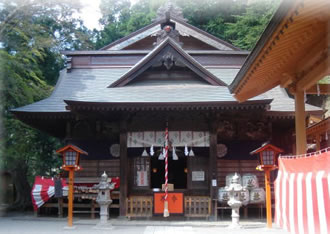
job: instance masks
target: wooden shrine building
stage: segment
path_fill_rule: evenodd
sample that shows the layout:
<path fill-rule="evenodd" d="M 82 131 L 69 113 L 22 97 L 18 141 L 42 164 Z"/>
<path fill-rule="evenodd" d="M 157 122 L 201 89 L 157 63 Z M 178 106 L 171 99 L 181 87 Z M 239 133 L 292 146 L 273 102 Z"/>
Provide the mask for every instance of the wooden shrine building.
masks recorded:
<path fill-rule="evenodd" d="M 211 35 L 187 23 L 180 9 L 169 3 L 159 9 L 157 19 L 151 24 L 96 51 L 68 51 L 64 53 L 67 57 L 67 68 L 63 70 L 51 96 L 38 102 L 12 110 L 18 118 L 29 125 L 47 132 L 79 147 L 89 154 L 80 160 L 84 169 L 77 174 L 77 180 L 86 181 L 98 178 L 104 170 L 111 177 L 120 177 L 119 197 L 120 216 L 151 216 L 157 213 L 152 200 L 155 193 L 161 191 L 164 180 L 164 160 L 158 160 L 164 145 L 164 134 L 166 123 L 168 123 L 170 143 L 169 166 L 169 183 L 173 184 L 174 192 L 183 195 L 184 210 L 177 212 L 189 217 L 207 216 L 215 214 L 211 202 L 216 196 L 218 187 L 225 186 L 225 176 L 231 172 L 256 173 L 261 184 L 263 180 L 263 174 L 256 171 L 257 159 L 248 153 L 261 146 L 264 142 L 268 141 L 290 153 L 293 147 L 294 117 L 294 101 L 283 88 L 278 87 L 240 104 L 230 92 L 228 87 L 232 82 L 239 71 L 249 53 Z M 322 109 L 306 104 L 306 110 L 315 115 L 323 114 Z M 204 203 L 205 209 L 196 214 L 193 208 L 198 203 Z M 146 207 L 138 214 L 136 205 Z"/>

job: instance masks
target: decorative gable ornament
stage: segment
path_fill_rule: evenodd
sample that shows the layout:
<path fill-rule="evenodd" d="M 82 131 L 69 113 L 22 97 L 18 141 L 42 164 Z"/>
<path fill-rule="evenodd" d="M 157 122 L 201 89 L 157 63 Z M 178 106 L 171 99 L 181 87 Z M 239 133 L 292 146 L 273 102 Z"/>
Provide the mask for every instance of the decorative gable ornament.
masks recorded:
<path fill-rule="evenodd" d="M 156 46 L 160 44 L 168 37 L 174 40 L 178 45 L 182 47 L 183 43 L 181 42 L 180 41 L 180 35 L 179 31 L 175 29 L 175 23 L 170 21 L 170 19 L 167 20 L 169 21 L 167 21 L 161 25 L 162 30 L 161 30 L 156 34 L 157 38 L 157 42 L 153 45 Z"/>
<path fill-rule="evenodd" d="M 182 9 L 170 1 L 168 1 L 157 10 L 157 16 L 155 20 L 153 21 L 157 21 L 161 20 L 166 19 L 166 15 L 169 14 L 170 16 L 183 21 L 185 22 L 187 21 L 184 17 L 182 11 Z"/>
<path fill-rule="evenodd" d="M 108 88 L 122 87 L 133 81 L 149 68 L 163 64 L 163 61 L 167 61 L 165 63 L 169 70 L 173 65 L 177 65 L 186 67 L 193 72 L 203 80 L 208 83 L 212 85 L 221 86 L 226 86 L 228 85 L 210 72 L 204 67 L 199 63 L 190 55 L 181 48 L 179 44 L 169 37 L 166 37 L 166 39 L 158 45 L 147 55 L 128 71 L 117 80 L 108 86 Z"/>
<path fill-rule="evenodd" d="M 176 60 L 174 56 L 171 52 L 167 52 L 162 58 L 162 64 L 168 69 L 166 70 L 170 70 L 175 64 L 175 60 Z"/>

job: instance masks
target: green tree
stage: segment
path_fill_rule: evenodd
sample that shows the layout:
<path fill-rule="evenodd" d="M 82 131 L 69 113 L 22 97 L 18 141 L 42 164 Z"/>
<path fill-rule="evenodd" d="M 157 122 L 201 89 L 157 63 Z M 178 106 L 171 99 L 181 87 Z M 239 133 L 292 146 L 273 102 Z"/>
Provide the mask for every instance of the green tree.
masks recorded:
<path fill-rule="evenodd" d="M 50 1 L 20 0 L 6 0 L 1 3 L 0 14 L 0 79 L 2 111 L 2 134 L 0 166 L 11 172 L 16 190 L 16 200 L 12 208 L 24 209 L 31 206 L 30 198 L 31 184 L 33 178 L 36 174 L 51 175 L 59 160 L 54 151 L 59 145 L 59 141 L 35 129 L 30 128 L 11 115 L 10 109 L 31 103 L 47 97 L 50 93 L 57 79 L 59 71 L 63 66 L 63 60 L 59 52 L 64 49 L 83 49 L 92 48 L 93 44 L 91 40 L 92 34 L 82 25 L 81 21 L 72 17 L 73 13 L 80 9 L 79 2 L 74 0 Z"/>
<path fill-rule="evenodd" d="M 189 23 L 217 37 L 232 43 L 236 46 L 243 49 L 252 49 L 264 29 L 268 23 L 273 13 L 278 5 L 279 1 L 275 0 L 256 1 L 248 5 L 247 1 L 231 0 L 207 0 L 203 1 L 195 0 L 177 0 L 172 1 L 181 8 L 185 17 Z M 114 1 L 116 0 L 102 0 L 101 9 L 103 16 L 100 22 L 105 28 L 97 33 L 96 48 L 100 48 L 137 30 L 151 23 L 156 16 L 157 9 L 167 1 L 163 1 L 147 0 L 141 0 L 130 6 L 129 0 Z"/>
<path fill-rule="evenodd" d="M 137 3 L 131 7 L 129 0 L 123 0 L 119 1 L 115 0 L 102 0 L 100 6 L 101 12 L 103 16 L 100 20 L 101 25 L 103 25 L 104 29 L 96 33 L 96 38 L 97 38 L 95 47 L 100 48 L 125 36 L 151 23 L 156 15 L 155 9 L 158 5 L 154 1 L 146 0 L 141 0 Z"/>
<path fill-rule="evenodd" d="M 225 38 L 230 41 L 239 48 L 247 50 L 251 50 L 255 45 L 271 18 L 278 5 L 279 1 L 271 0 L 266 1 L 257 1 L 247 7 L 245 13 L 241 15 L 235 15 L 236 22 L 231 23 L 227 23 L 227 29 L 225 32 Z"/>

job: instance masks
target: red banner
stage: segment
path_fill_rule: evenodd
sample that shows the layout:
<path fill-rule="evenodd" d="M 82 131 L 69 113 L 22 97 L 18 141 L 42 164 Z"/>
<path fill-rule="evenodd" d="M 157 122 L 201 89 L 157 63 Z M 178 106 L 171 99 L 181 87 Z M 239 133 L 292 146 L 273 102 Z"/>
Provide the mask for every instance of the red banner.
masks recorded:
<path fill-rule="evenodd" d="M 183 209 L 183 193 L 168 193 L 168 209 L 170 214 L 183 214 L 184 210 Z M 157 214 L 163 214 L 164 210 L 165 193 L 154 193 L 154 213 Z"/>
<path fill-rule="evenodd" d="M 34 184 L 31 192 L 31 196 L 34 209 L 35 210 L 36 210 L 40 207 L 52 197 L 55 193 L 54 182 L 53 178 L 45 178 L 40 176 L 36 176 Z M 65 181 L 63 178 L 62 183 L 63 187 L 67 186 Z"/>
<path fill-rule="evenodd" d="M 32 201 L 34 209 L 35 210 L 36 210 L 49 200 L 55 193 L 54 182 L 53 178 L 45 178 L 40 176 L 36 176 L 34 184 L 31 193 Z M 115 189 L 119 188 L 120 185 L 120 181 L 119 177 L 115 177 L 111 179 L 111 183 L 115 183 Z M 76 183 L 73 185 L 78 186 L 84 186 L 91 187 L 96 184 L 94 183 L 83 184 L 79 183 Z M 67 184 L 65 179 L 62 179 L 62 185 L 64 190 L 68 190 Z"/>
<path fill-rule="evenodd" d="M 326 234 L 330 233 L 330 152 L 325 152 L 306 157 L 289 158 L 284 157 L 279 159 L 279 169 L 277 178 L 275 182 L 275 220 L 278 225 L 292 233 L 307 234 Z"/>

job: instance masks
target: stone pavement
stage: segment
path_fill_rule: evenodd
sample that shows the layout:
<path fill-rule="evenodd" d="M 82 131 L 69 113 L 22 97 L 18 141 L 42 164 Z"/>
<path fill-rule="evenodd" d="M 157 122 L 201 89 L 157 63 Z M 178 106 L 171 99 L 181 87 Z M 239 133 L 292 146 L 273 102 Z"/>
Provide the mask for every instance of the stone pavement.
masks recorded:
<path fill-rule="evenodd" d="M 259 234 L 266 233 L 287 234 L 288 232 L 278 228 L 267 229 L 264 222 L 251 220 L 247 221 L 245 220 L 240 222 L 242 228 L 238 230 L 229 229 L 228 226 L 231 222 L 227 221 L 152 221 L 133 221 L 114 219 L 111 220 L 113 227 L 111 230 L 99 230 L 95 229 L 98 220 L 85 219 L 79 218 L 74 219 L 74 223 L 75 229 L 66 230 L 65 228 L 68 221 L 64 218 L 36 217 L 29 215 L 19 215 L 15 216 L 0 217 L 0 234 L 41 234 L 43 233 L 48 234 L 59 233 L 72 234 L 76 233 L 89 234 L 95 233 L 128 234 L 220 234 L 231 234 L 248 233 Z"/>

